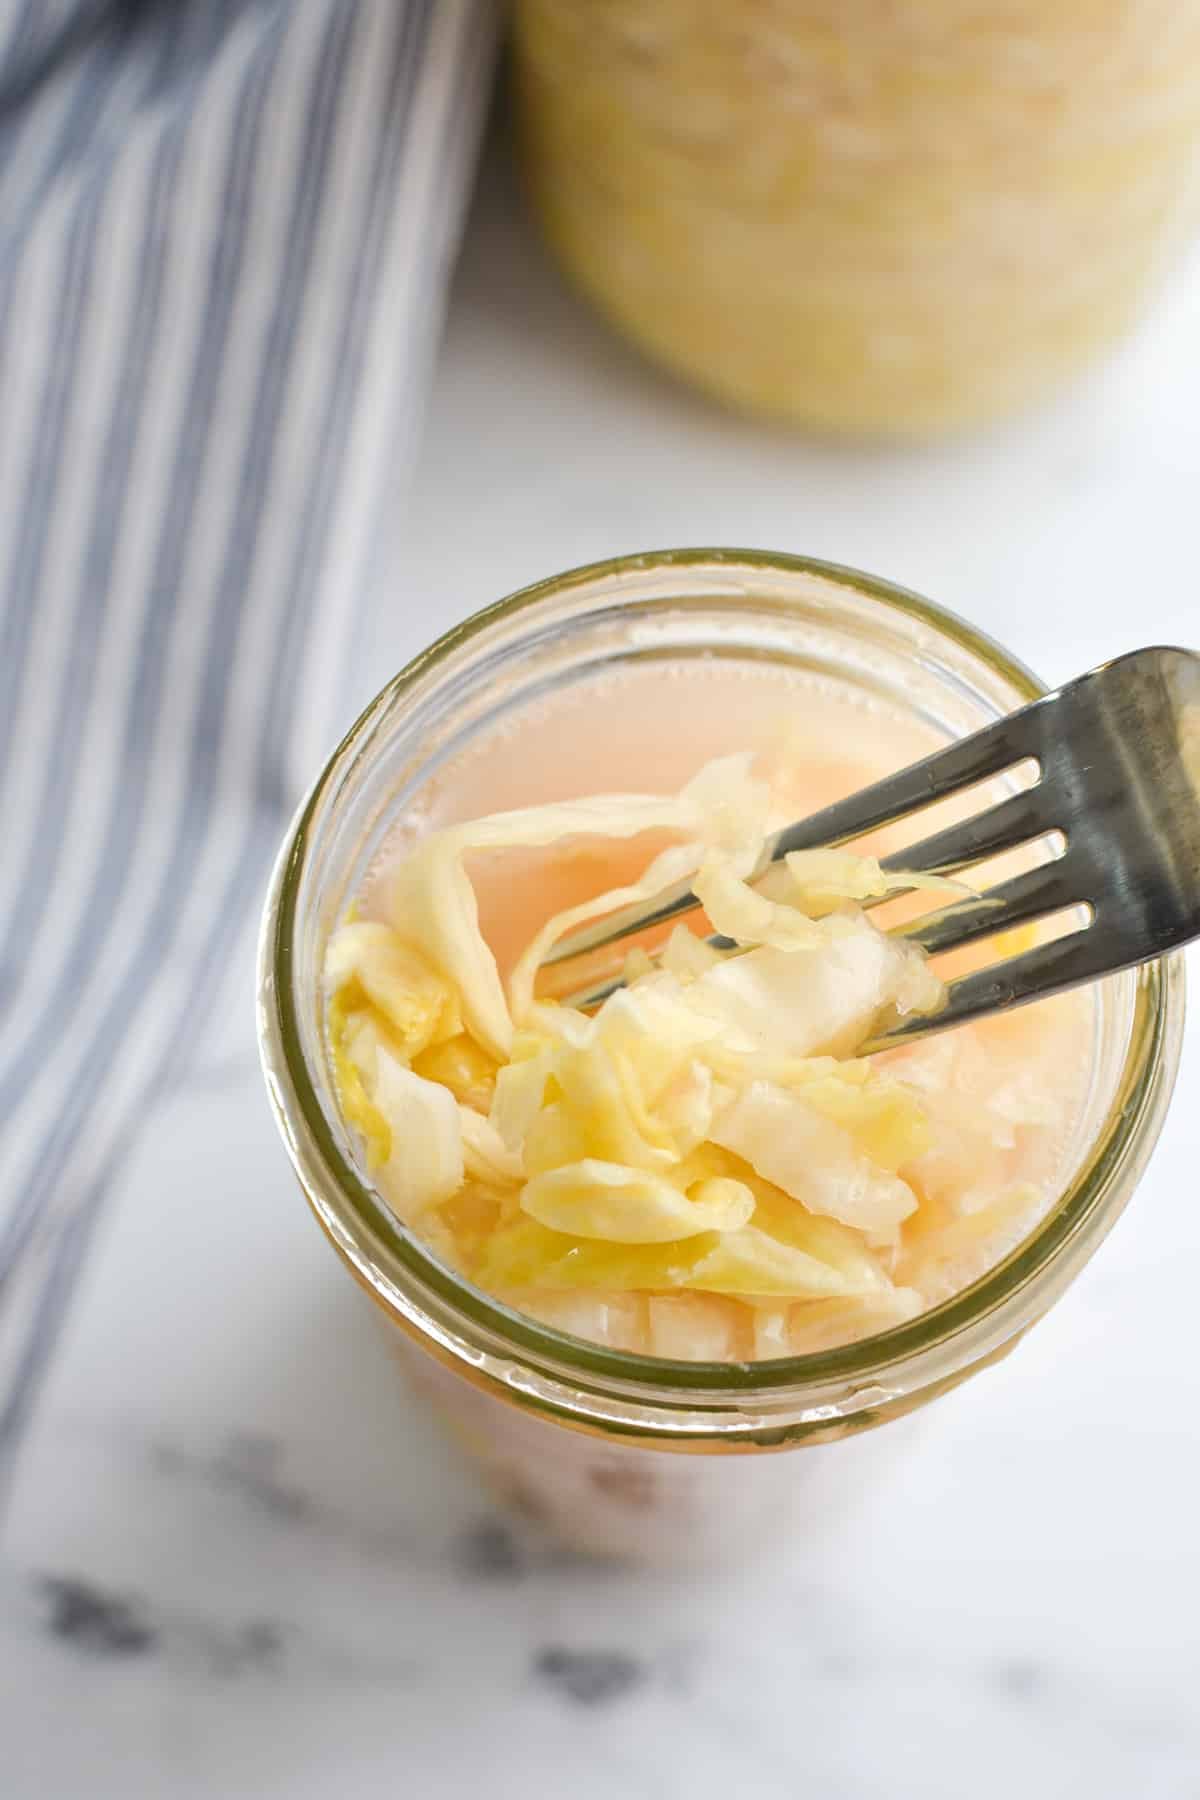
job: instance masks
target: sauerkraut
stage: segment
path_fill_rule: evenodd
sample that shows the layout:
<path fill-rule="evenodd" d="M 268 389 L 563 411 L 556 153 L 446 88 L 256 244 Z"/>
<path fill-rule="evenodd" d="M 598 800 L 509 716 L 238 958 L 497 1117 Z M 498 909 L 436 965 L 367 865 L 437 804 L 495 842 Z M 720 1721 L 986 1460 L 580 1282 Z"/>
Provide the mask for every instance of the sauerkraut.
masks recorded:
<path fill-rule="evenodd" d="M 1171 0 L 677 0 L 520 0 L 516 16 L 521 125 L 530 186 L 549 241 L 578 283 L 648 352 L 736 407 L 833 431 L 916 436 L 976 423 L 1021 407 L 1066 378 L 1127 328 L 1150 287 L 1195 227 L 1200 206 L 1200 7 Z"/>
<path fill-rule="evenodd" d="M 332 935 L 325 958 L 329 1043 L 340 1104 L 371 1179 L 396 1216 L 461 1273 L 518 1308 L 582 1336 L 658 1354 L 752 1358 L 839 1342 L 912 1316 L 961 1277 L 974 1245 L 995 1245 L 1035 1216 L 1047 1194 L 1022 1171 L 1022 1134 L 1059 1130 L 1061 1108 L 965 1032 L 877 1060 L 855 1054 L 883 1021 L 939 1007 L 944 985 L 919 951 L 879 928 L 863 905 L 902 887 L 947 888 L 937 877 L 886 875 L 874 859 L 840 850 L 791 856 L 759 883 L 766 835 L 778 823 L 771 791 L 745 754 L 707 764 L 676 796 L 608 795 L 505 813 L 435 831 L 381 870 L 359 911 Z M 644 872 L 532 926 L 526 948 L 502 971 L 480 925 L 474 879 L 490 854 L 523 849 L 562 854 L 647 839 Z M 543 961 L 563 933 L 687 877 L 705 910 L 626 961 L 626 983 L 589 1016 L 547 995 Z M 739 946 L 723 956 L 705 939 L 715 928 Z"/>

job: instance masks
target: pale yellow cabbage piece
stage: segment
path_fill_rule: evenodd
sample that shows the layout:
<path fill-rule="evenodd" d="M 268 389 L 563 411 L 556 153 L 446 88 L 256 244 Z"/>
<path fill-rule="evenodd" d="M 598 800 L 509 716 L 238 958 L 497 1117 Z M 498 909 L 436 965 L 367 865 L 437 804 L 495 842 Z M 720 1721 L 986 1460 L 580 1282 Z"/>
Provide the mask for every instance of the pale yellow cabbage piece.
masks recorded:
<path fill-rule="evenodd" d="M 338 1097 L 345 1120 L 363 1139 L 368 1170 L 373 1173 L 388 1159 L 391 1147 L 391 1128 L 372 1098 L 380 1033 L 372 1018 L 362 1011 L 347 1008 L 342 994 L 335 994 L 329 1002 L 328 1017 L 329 1038 Z"/>
<path fill-rule="evenodd" d="M 860 1232 L 833 1219 L 814 1214 L 788 1194 L 763 1179 L 750 1176 L 748 1180 L 756 1199 L 755 1225 L 761 1232 L 785 1245 L 802 1251 L 836 1269 L 851 1290 L 862 1293 L 890 1291 L 891 1278 Z"/>
<path fill-rule="evenodd" d="M 820 1352 L 904 1324 L 922 1311 L 924 1303 L 921 1295 L 911 1288 L 893 1288 L 888 1291 L 857 1298 L 806 1302 L 791 1307 L 788 1318 L 788 1340 L 791 1353 L 799 1355 Z"/>
<path fill-rule="evenodd" d="M 724 1100 L 724 1092 L 714 1080 L 713 1071 L 707 1063 L 694 1058 L 675 1073 L 669 1082 L 658 1093 L 655 1104 L 657 1114 L 671 1135 L 679 1151 L 685 1156 L 702 1144 L 708 1136 L 715 1107 Z"/>
<path fill-rule="evenodd" d="M 783 1244 L 751 1224 L 722 1234 L 712 1249 L 689 1272 L 684 1285 L 701 1290 L 748 1297 L 765 1296 L 791 1297 L 836 1296 L 869 1291 L 881 1283 L 862 1275 L 858 1280 L 805 1251 Z"/>
<path fill-rule="evenodd" d="M 594 1289 L 611 1291 L 672 1289 L 683 1286 L 694 1267 L 721 1241 L 718 1233 L 708 1233 L 664 1244 L 630 1245 L 583 1239 L 556 1231 L 525 1215 L 498 1229 L 485 1248 L 477 1276 L 486 1285 L 496 1288 Z"/>
<path fill-rule="evenodd" d="M 459 1101 L 486 1115 L 492 1104 L 498 1067 L 496 1061 L 465 1030 L 448 1039 L 434 1044 L 412 1058 L 414 1071 L 449 1088 Z"/>
<path fill-rule="evenodd" d="M 656 1291 L 684 1288 L 740 1297 L 823 1297 L 870 1293 L 888 1288 L 887 1278 L 865 1255 L 851 1271 L 784 1243 L 751 1225 L 724 1233 L 712 1232 L 662 1244 L 621 1244 L 570 1236 L 529 1218 L 500 1228 L 486 1247 L 477 1275 L 486 1285 L 501 1288 L 529 1287 Z"/>
<path fill-rule="evenodd" d="M 407 1062 L 431 1045 L 453 1037 L 462 1030 L 458 996 L 453 986 L 405 943 L 401 936 L 387 924 L 364 920 L 345 924 L 329 941 L 325 961 L 325 982 L 331 994 L 355 983 L 389 1028 L 390 1048 Z"/>
<path fill-rule="evenodd" d="M 852 1136 L 856 1148 L 882 1169 L 897 1175 L 930 1149 L 934 1138 L 928 1111 L 917 1094 L 902 1082 L 873 1071 L 867 1061 L 856 1064 L 834 1063 L 827 1073 L 821 1073 L 815 1061 L 799 1080 L 799 1090 L 806 1104 L 845 1129 Z"/>
<path fill-rule="evenodd" d="M 585 1049 L 563 1044 L 554 1054 L 551 1067 L 556 1099 L 544 1106 L 525 1136 L 527 1167 L 532 1171 L 589 1156 L 643 1170 L 661 1170 L 678 1161 L 681 1154 L 668 1127 L 655 1116 L 638 1080 L 636 1066 L 618 1049 L 614 1050 L 597 1036 Z M 549 1135 L 554 1147 L 549 1149 L 546 1139 L 547 1122 L 552 1122 Z"/>
<path fill-rule="evenodd" d="M 427 1236 L 430 1223 L 434 1222 L 454 1249 L 453 1265 L 469 1275 L 473 1273 L 487 1245 L 504 1220 L 511 1217 L 515 1209 L 515 1189 L 507 1186 L 495 1187 L 484 1181 L 469 1180 L 434 1213 L 422 1215 L 420 1228 Z"/>
<path fill-rule="evenodd" d="M 459 1104 L 448 1090 L 415 1074 L 384 1049 L 377 1054 L 374 1102 L 390 1129 L 390 1149 L 386 1160 L 375 1174 L 378 1187 L 400 1218 L 410 1224 L 419 1214 L 451 1196 L 463 1185 L 465 1174 Z"/>
<path fill-rule="evenodd" d="M 530 1288 L 509 1290 L 500 1296 L 513 1308 L 558 1331 L 619 1351 L 643 1352 L 646 1348 L 645 1301 L 641 1295 L 621 1291 L 559 1290 Z"/>
<path fill-rule="evenodd" d="M 691 808 L 699 821 L 696 835 L 706 846 L 731 858 L 738 874 L 748 874 L 757 862 L 770 821 L 771 797 L 769 785 L 753 775 L 753 752 L 739 752 L 714 759 L 704 765 L 682 790 L 681 797 Z"/>
<path fill-rule="evenodd" d="M 639 989 L 616 995 L 592 1021 L 556 1008 L 538 1008 L 539 1026 L 519 1033 L 513 1050 L 518 1059 L 499 1071 L 490 1115 L 502 1138 L 512 1149 L 522 1147 L 530 1174 L 589 1156 L 645 1169 L 665 1170 L 702 1140 L 711 1114 L 713 1077 L 692 1053 L 717 1035 L 718 1025 L 681 1007 L 674 991 L 664 991 L 657 976 Z"/>
<path fill-rule="evenodd" d="M 693 880 L 693 890 L 704 908 L 715 931 L 742 944 L 762 944 L 784 951 L 815 948 L 824 942 L 819 928 L 794 906 L 773 901 L 740 878 L 728 862 L 707 860 Z"/>
<path fill-rule="evenodd" d="M 723 1362 L 739 1360 L 743 1353 L 737 1309 L 722 1297 L 690 1292 L 680 1292 L 648 1297 L 646 1304 L 647 1315 L 648 1349 L 656 1356 L 672 1359 Z"/>
<path fill-rule="evenodd" d="M 497 1072 L 489 1117 L 504 1142 L 511 1150 L 520 1150 L 528 1131 L 542 1106 L 553 1063 L 554 1045 L 550 1039 L 530 1033 L 518 1033 L 513 1048 L 513 1060 L 502 1065 Z"/>
<path fill-rule="evenodd" d="M 813 917 L 845 901 L 858 902 L 885 897 L 891 893 L 911 889 L 927 890 L 961 897 L 974 891 L 962 882 L 928 873 L 884 871 L 877 859 L 840 848 L 821 848 L 787 854 L 783 861 L 795 887 L 798 904 Z"/>
<path fill-rule="evenodd" d="M 900 1222 L 916 1209 L 917 1201 L 911 1189 L 897 1176 L 873 1162 L 859 1150 L 851 1133 L 814 1107 L 803 1096 L 758 1079 L 744 1088 L 713 1123 L 710 1133 L 711 1140 L 744 1158 L 761 1176 L 803 1204 L 807 1210 L 854 1227 L 876 1242 L 893 1241 Z"/>
<path fill-rule="evenodd" d="M 920 1293 L 927 1304 L 943 1300 L 980 1275 L 979 1254 L 986 1251 L 988 1261 L 1015 1245 L 1041 1208 L 1044 1197 L 1037 1184 L 1017 1180 L 985 1198 L 971 1210 L 939 1221 L 935 1215 L 926 1226 L 919 1220 L 905 1234 L 905 1242 L 896 1266 L 897 1280 Z"/>
<path fill-rule="evenodd" d="M 670 1243 L 707 1232 L 736 1230 L 747 1223 L 756 1208 L 753 1194 L 744 1183 L 721 1176 L 696 1183 L 688 1193 L 659 1176 L 626 1166 L 589 1158 L 536 1175 L 525 1184 L 519 1201 L 523 1210 L 548 1228 L 572 1235 L 627 1244 Z"/>
<path fill-rule="evenodd" d="M 722 960 L 721 951 L 682 925 L 677 925 L 672 931 L 658 959 L 659 968 L 685 983 L 705 973 Z"/>
<path fill-rule="evenodd" d="M 724 960 L 694 981 L 686 990 L 687 1004 L 717 1020 L 744 1047 L 794 1057 L 809 1057 L 817 1054 L 850 1055 L 871 1029 L 882 1009 L 890 1005 L 902 1012 L 935 1010 L 944 996 L 943 986 L 918 951 L 881 933 L 861 914 L 834 917 L 812 928 L 821 934 L 811 948 L 786 951 L 767 946 Z"/>
<path fill-rule="evenodd" d="M 753 1353 L 756 1360 L 766 1360 L 791 1355 L 789 1324 L 791 1308 L 785 1304 L 760 1304 L 753 1307 L 752 1319 L 753 1333 Z"/>
<path fill-rule="evenodd" d="M 524 1164 L 519 1153 L 509 1148 L 492 1122 L 469 1106 L 459 1103 L 459 1120 L 465 1173 L 474 1180 L 495 1185 L 520 1183 L 524 1178 Z"/>

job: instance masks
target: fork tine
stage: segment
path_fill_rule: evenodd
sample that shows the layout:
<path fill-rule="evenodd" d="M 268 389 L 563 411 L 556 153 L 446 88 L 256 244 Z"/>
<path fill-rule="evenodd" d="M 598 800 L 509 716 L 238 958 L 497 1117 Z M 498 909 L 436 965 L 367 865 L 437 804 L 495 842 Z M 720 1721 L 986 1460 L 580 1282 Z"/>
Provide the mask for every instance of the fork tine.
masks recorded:
<path fill-rule="evenodd" d="M 1036 788 L 1011 795 L 997 804 L 908 847 L 881 858 L 881 867 L 890 872 L 952 872 L 1045 835 L 1052 827 L 1039 813 Z"/>
<path fill-rule="evenodd" d="M 872 1055 L 964 1023 L 980 1015 L 1023 1005 L 1088 982 L 1115 969 L 1104 934 L 1089 924 L 1070 934 L 949 983 L 946 1004 L 934 1014 L 914 1014 L 862 1044 L 855 1053 L 859 1056 Z"/>
<path fill-rule="evenodd" d="M 1061 910 L 1074 903 L 1070 894 L 1065 891 L 1058 861 L 1040 865 L 977 896 L 965 897 L 889 930 L 889 936 L 905 939 L 930 955 L 946 952 Z"/>
<path fill-rule="evenodd" d="M 696 909 L 699 904 L 685 879 L 663 891 L 650 906 L 636 902 L 607 915 L 596 923 L 567 934 L 544 957 L 542 967 L 550 967 L 592 951 Z"/>
<path fill-rule="evenodd" d="M 925 808 L 1029 759 L 1035 752 L 1021 738 L 1020 725 L 1027 709 L 1023 709 L 835 803 L 779 833 L 771 848 L 774 861 L 790 851 L 840 845 Z"/>

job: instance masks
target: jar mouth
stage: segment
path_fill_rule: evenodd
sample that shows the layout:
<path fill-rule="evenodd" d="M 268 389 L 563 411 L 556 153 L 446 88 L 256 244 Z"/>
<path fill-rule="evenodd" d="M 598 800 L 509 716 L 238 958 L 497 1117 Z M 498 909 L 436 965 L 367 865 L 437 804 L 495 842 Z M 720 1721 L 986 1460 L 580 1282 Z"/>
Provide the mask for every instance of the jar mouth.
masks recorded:
<path fill-rule="evenodd" d="M 905 1323 L 828 1350 L 746 1364 L 683 1361 L 611 1349 L 570 1336 L 518 1312 L 447 1268 L 430 1248 L 401 1225 L 360 1172 L 340 1122 L 326 1103 L 305 1017 L 311 1001 L 296 952 L 307 909 L 314 847 L 332 808 L 361 780 L 375 729 L 461 651 L 515 625 L 536 629 L 539 617 L 568 601 L 576 618 L 594 619 L 606 596 L 622 607 L 621 585 L 661 582 L 677 608 L 692 590 L 754 593 L 757 581 L 808 577 L 863 599 L 881 620 L 893 619 L 930 643 L 962 650 L 1023 702 L 1046 692 L 1042 683 L 1007 651 L 948 611 L 889 582 L 825 560 L 758 551 L 697 549 L 654 552 L 591 564 L 523 589 L 461 622 L 413 659 L 372 701 L 327 762 L 288 831 L 272 878 L 259 942 L 259 1049 L 272 1106 L 296 1173 L 320 1223 L 361 1284 L 398 1324 L 444 1360 L 571 1423 L 588 1413 L 597 1429 L 611 1428 L 615 1401 L 625 1429 L 650 1429 L 673 1409 L 687 1408 L 690 1431 L 704 1411 L 734 1407 L 743 1421 L 764 1426 L 780 1401 L 811 1422 L 845 1410 L 868 1411 L 874 1398 L 951 1383 L 962 1372 L 996 1354 L 1052 1305 L 1119 1214 L 1153 1149 L 1178 1065 L 1184 1006 L 1182 959 L 1177 955 L 1148 963 L 1127 977 L 1132 992 L 1128 1045 L 1110 1103 L 1076 1170 L 1042 1220 L 1016 1248 L 971 1285 Z"/>

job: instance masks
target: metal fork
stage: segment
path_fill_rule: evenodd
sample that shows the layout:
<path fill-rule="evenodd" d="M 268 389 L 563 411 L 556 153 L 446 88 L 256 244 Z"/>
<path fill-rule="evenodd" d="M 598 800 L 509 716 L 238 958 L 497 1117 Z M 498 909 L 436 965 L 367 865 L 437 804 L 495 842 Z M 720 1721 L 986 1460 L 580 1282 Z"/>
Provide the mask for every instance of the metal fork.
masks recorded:
<path fill-rule="evenodd" d="M 881 861 L 886 871 L 960 874 L 977 863 L 1056 833 L 1061 854 L 987 890 L 925 914 L 893 930 L 932 956 L 1074 907 L 1079 923 L 1068 934 L 948 983 L 945 1006 L 935 1014 L 907 1016 L 859 1048 L 866 1055 L 1141 964 L 1200 935 L 1200 654 L 1166 646 L 1121 656 L 953 745 L 779 832 L 767 843 L 753 880 L 791 851 L 844 844 L 1033 760 L 1038 768 L 1035 783 Z M 556 966 L 692 912 L 700 904 L 684 882 L 646 906 L 627 907 L 562 939 L 544 961 Z M 567 1003 L 590 1010 L 624 983 L 616 978 L 565 996 Z M 722 952 L 738 950 L 732 939 L 709 938 Z"/>

